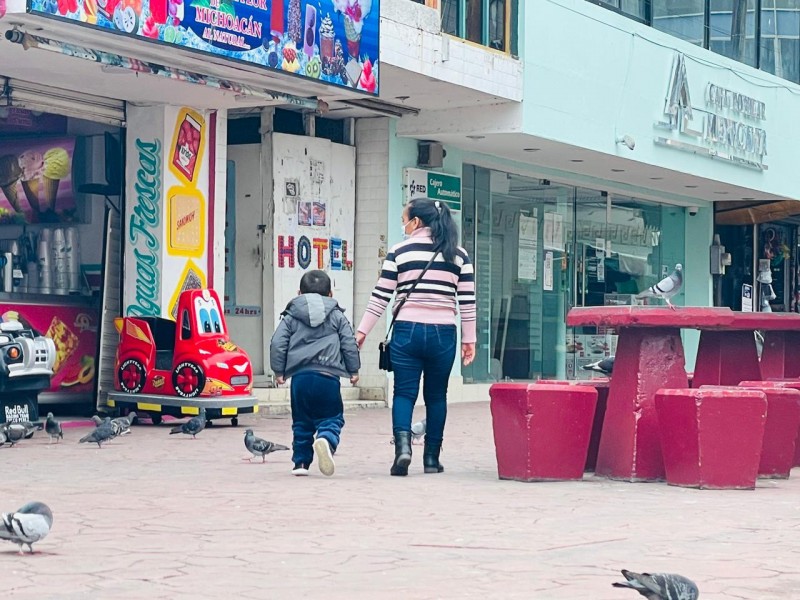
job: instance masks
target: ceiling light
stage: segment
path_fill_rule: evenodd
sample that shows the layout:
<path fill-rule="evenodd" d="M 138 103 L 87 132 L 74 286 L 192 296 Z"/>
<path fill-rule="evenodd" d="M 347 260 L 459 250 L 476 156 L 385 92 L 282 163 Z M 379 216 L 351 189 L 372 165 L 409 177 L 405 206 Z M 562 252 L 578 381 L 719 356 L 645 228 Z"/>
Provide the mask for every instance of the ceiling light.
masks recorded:
<path fill-rule="evenodd" d="M 571 162 L 576 163 L 580 163 L 585 162 L 581 159 L 571 159 Z"/>
<path fill-rule="evenodd" d="M 467 135 L 466 137 L 469 139 L 474 140 L 478 140 L 485 139 L 485 136 L 481 135 Z"/>
<path fill-rule="evenodd" d="M 756 199 L 753 197 L 742 197 L 741 200 L 746 201 L 752 201 Z"/>
<path fill-rule="evenodd" d="M 617 173 L 626 171 L 624 169 L 620 169 L 612 168 L 611 171 Z"/>
<path fill-rule="evenodd" d="M 714 194 L 721 195 L 726 195 L 730 192 L 726 191 L 715 191 Z"/>
<path fill-rule="evenodd" d="M 661 180 L 664 178 L 662 177 L 651 177 L 648 179 L 653 180 Z"/>
<path fill-rule="evenodd" d="M 411 97 L 406 95 L 404 96 L 396 96 L 395 99 L 404 102 L 410 98 Z"/>
<path fill-rule="evenodd" d="M 686 185 L 683 187 L 693 189 L 698 187 L 698 185 Z"/>
<path fill-rule="evenodd" d="M 542 150 L 539 148 L 524 148 L 523 150 L 526 152 L 536 152 Z"/>

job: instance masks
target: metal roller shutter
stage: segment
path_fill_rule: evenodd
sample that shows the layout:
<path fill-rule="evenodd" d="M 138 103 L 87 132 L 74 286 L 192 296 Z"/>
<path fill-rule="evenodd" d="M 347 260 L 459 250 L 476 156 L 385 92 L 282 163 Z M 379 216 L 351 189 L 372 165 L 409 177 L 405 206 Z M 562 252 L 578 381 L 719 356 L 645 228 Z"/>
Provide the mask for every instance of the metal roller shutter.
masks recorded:
<path fill-rule="evenodd" d="M 125 101 L 106 98 L 0 76 L 0 106 L 16 107 L 51 113 L 103 123 L 118 127 L 125 127 Z"/>

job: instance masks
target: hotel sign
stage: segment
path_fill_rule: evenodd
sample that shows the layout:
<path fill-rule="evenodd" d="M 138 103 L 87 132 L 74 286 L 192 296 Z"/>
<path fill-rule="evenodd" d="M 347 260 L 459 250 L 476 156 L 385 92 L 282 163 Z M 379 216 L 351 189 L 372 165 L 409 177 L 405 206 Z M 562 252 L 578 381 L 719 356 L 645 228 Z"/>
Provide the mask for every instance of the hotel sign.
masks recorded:
<path fill-rule="evenodd" d="M 767 134 L 763 126 L 766 119 L 766 106 L 764 102 L 710 82 L 706 85 L 703 107 L 692 106 L 684 54 L 677 53 L 674 59 L 664 109 L 666 120 L 657 122 L 656 128 L 677 132 L 677 137 L 655 137 L 655 144 L 734 163 L 740 166 L 763 171 L 769 169 L 764 160 L 767 154 Z"/>

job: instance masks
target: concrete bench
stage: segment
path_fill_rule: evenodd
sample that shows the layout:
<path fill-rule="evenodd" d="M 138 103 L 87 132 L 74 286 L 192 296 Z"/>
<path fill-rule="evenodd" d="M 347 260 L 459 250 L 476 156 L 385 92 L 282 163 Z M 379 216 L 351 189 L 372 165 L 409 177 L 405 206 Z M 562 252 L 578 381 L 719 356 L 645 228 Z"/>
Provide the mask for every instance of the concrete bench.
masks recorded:
<path fill-rule="evenodd" d="M 761 465 L 758 474 L 765 477 L 787 478 L 793 466 L 800 466 L 800 380 L 768 381 L 742 381 L 739 386 L 765 391 L 768 402 L 768 411 Z"/>
<path fill-rule="evenodd" d="M 580 480 L 583 476 L 597 400 L 597 390 L 591 386 L 551 384 L 545 383 L 536 384 L 520 383 L 496 383 L 490 387 L 491 409 L 499 478 L 523 481 Z"/>
<path fill-rule="evenodd" d="M 768 409 L 766 393 L 756 389 L 714 388 L 659 389 L 655 395 L 655 407 L 659 424 L 659 433 L 667 483 L 671 485 L 704 489 L 754 489 L 758 474 Z"/>

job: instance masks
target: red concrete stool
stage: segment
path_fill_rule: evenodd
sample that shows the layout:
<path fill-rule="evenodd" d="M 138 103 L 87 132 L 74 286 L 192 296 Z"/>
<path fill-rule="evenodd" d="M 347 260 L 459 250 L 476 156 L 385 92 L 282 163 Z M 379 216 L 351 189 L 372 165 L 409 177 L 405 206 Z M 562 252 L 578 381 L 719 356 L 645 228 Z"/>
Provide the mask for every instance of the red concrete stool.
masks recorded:
<path fill-rule="evenodd" d="M 610 386 L 610 380 L 607 378 L 595 378 L 588 380 L 539 380 L 534 383 L 541 384 L 580 385 L 594 387 L 598 393 L 596 406 L 588 450 L 586 462 L 584 470 L 591 473 L 595 470 L 607 403 Z"/>
<path fill-rule="evenodd" d="M 757 478 L 766 421 L 767 399 L 763 391 L 738 388 L 718 389 L 662 389 L 657 392 L 655 398 L 667 484 L 704 489 L 753 489 Z"/>
<path fill-rule="evenodd" d="M 490 389 L 492 419 L 499 478 L 526 481 L 571 480 L 582 480 L 597 399 L 597 390 L 587 386 L 555 384 L 498 383 L 492 385 Z"/>
<path fill-rule="evenodd" d="M 776 380 L 754 381 L 744 381 L 739 384 L 744 387 L 771 387 L 800 390 L 800 379 L 774 379 Z M 800 466 L 800 426 L 799 424 L 795 435 L 794 450 L 794 457 L 792 462 L 792 466 Z"/>
<path fill-rule="evenodd" d="M 794 465 L 796 441 L 800 427 L 800 391 L 787 387 L 779 387 L 766 385 L 755 382 L 742 382 L 739 386 L 762 391 L 767 395 L 768 409 L 759 472 L 759 477 L 770 478 L 788 478 L 791 470 Z"/>

